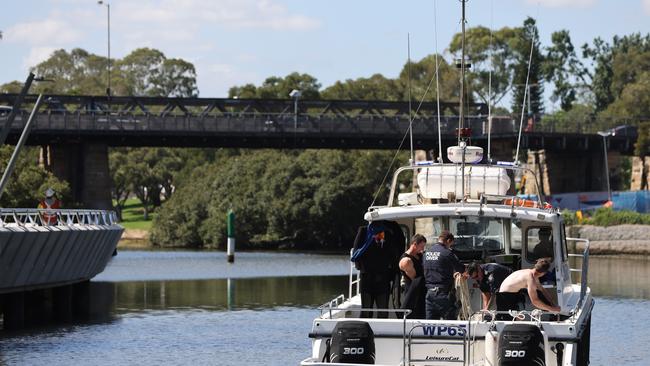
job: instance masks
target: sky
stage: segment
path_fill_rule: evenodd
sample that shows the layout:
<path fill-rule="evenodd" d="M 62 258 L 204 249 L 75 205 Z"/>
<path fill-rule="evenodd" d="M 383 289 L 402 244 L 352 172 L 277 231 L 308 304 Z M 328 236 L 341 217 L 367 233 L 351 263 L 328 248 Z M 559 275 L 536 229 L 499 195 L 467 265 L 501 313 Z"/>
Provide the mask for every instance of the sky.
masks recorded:
<path fill-rule="evenodd" d="M 137 48 L 146 47 L 159 49 L 169 58 L 183 58 L 196 66 L 200 97 L 226 97 L 230 87 L 250 83 L 259 85 L 269 76 L 285 76 L 292 72 L 307 73 L 317 78 L 324 88 L 339 80 L 354 79 L 380 73 L 387 77 L 396 77 L 407 60 L 407 35 L 411 35 L 411 59 L 418 60 L 437 51 L 444 52 L 454 33 L 460 31 L 460 2 L 456 0 L 142 0 L 107 0 L 101 5 L 95 0 L 1 0 L 0 22 L 3 38 L 0 42 L 0 83 L 25 79 L 30 67 L 45 59 L 56 49 L 82 48 L 90 52 L 105 56 L 107 52 L 107 11 L 106 2 L 110 4 L 111 58 L 121 58 Z M 576 47 L 599 37 L 609 42 L 615 34 L 650 33 L 650 0 L 469 0 L 467 4 L 468 27 L 481 25 L 497 29 L 506 26 L 520 26 L 528 15 L 537 20 L 542 45 L 549 45 L 551 32 L 567 29 Z"/>

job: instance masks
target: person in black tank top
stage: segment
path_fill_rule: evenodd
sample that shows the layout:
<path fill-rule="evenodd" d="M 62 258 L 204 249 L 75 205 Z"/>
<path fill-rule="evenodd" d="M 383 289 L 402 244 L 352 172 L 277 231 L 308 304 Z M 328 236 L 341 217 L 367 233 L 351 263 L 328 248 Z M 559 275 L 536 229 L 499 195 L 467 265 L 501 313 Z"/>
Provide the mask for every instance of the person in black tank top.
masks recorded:
<path fill-rule="evenodd" d="M 402 274 L 402 309 L 409 309 L 413 312 L 407 317 L 418 319 L 423 319 L 425 314 L 424 301 L 424 297 L 426 289 L 424 278 L 424 271 L 422 263 L 422 254 L 425 250 L 426 238 L 419 234 L 415 234 L 410 241 L 410 245 L 406 252 L 400 258 L 399 267 Z"/>

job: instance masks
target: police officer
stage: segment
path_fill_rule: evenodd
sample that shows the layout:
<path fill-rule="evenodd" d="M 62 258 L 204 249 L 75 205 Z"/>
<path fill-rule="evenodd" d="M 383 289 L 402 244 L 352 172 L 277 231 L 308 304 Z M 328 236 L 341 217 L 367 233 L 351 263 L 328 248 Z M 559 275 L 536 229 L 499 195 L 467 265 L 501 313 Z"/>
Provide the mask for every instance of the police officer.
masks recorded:
<path fill-rule="evenodd" d="M 480 264 L 476 262 L 472 262 L 467 269 L 467 274 L 478 283 L 482 296 L 482 310 L 488 310 L 493 295 L 497 293 L 502 283 L 512 272 L 512 270 L 506 266 L 495 263 Z"/>
<path fill-rule="evenodd" d="M 456 299 L 453 290 L 454 272 L 464 273 L 465 267 L 450 249 L 454 243 L 454 236 L 448 230 L 443 230 L 438 238 L 438 242 L 431 247 L 425 254 L 423 266 L 427 291 L 425 299 L 425 310 L 427 319 L 440 319 L 451 320 L 456 319 L 457 315 Z"/>

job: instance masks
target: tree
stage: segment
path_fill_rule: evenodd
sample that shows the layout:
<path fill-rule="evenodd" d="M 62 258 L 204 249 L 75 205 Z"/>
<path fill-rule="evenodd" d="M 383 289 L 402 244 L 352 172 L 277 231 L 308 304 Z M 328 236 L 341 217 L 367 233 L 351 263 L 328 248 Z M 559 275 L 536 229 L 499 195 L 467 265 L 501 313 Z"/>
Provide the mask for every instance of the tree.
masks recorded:
<path fill-rule="evenodd" d="M 577 98 L 578 93 L 583 93 L 589 90 L 589 73 L 587 69 L 579 59 L 573 45 L 568 31 L 563 30 L 552 34 L 552 45 L 545 50 L 547 51 L 542 68 L 546 80 L 554 83 L 554 89 L 551 99 L 555 101 L 559 100 L 561 109 L 568 112 L 572 107 Z"/>
<path fill-rule="evenodd" d="M 391 152 L 308 150 L 302 152 L 292 151 L 259 150 L 252 154 L 227 156 L 214 163 L 195 168 L 191 179 L 183 184 L 169 201 L 165 202 L 155 218 L 150 240 L 159 245 L 176 245 L 186 243 L 202 247 L 223 247 L 226 240 L 226 212 L 232 208 L 237 216 L 237 241 L 252 247 L 265 247 L 281 245 L 311 249 L 318 248 L 339 248 L 349 246 L 358 226 L 363 224 L 362 214 L 367 208 L 393 155 Z"/>
<path fill-rule="evenodd" d="M 411 64 L 410 69 L 411 98 L 416 101 L 424 100 L 431 101 L 435 101 L 437 96 L 436 89 L 436 59 L 435 55 L 428 55 L 419 61 Z M 438 56 L 438 62 L 440 97 L 441 101 L 459 101 L 459 86 L 460 75 L 458 71 L 447 63 L 442 56 Z M 408 100 L 409 70 L 409 65 L 407 62 L 400 72 L 398 82 L 402 90 L 403 100 Z"/>
<path fill-rule="evenodd" d="M 488 103 L 490 91 L 493 105 L 498 104 L 507 94 L 511 89 L 517 57 L 512 45 L 519 33 L 519 29 L 505 27 L 496 31 L 492 31 L 488 28 L 479 26 L 466 30 L 465 52 L 471 59 L 472 66 L 467 75 L 468 88 L 483 102 Z M 453 37 L 448 50 L 459 60 L 461 56 L 462 33 L 457 33 Z"/>
<path fill-rule="evenodd" d="M 65 182 L 60 180 L 40 166 L 38 164 L 38 149 L 34 148 L 26 147 L 21 153 L 16 164 L 16 167 L 10 179 L 0 200 L 1 207 L 12 207 L 35 208 L 40 200 L 44 198 L 44 193 L 47 188 L 53 188 L 64 204 L 70 207 L 70 198 L 71 200 L 69 185 Z M 14 147 L 6 145 L 0 148 L 0 166 L 6 167 L 13 151 Z"/>
<path fill-rule="evenodd" d="M 196 97 L 198 93 L 195 67 L 190 63 L 180 59 L 167 59 L 163 53 L 154 49 L 143 48 L 135 50 L 122 59 L 113 60 L 111 76 L 112 91 L 114 95 L 154 96 L 170 97 Z M 32 72 L 54 82 L 34 84 L 33 91 L 49 94 L 80 94 L 105 95 L 108 59 L 88 52 L 77 47 L 68 52 L 62 49 L 54 51 L 50 57 L 32 68 Z M 3 85 L 2 89 L 15 91 L 16 82 Z"/>
<path fill-rule="evenodd" d="M 321 94 L 324 99 L 337 100 L 384 100 L 399 101 L 405 99 L 402 85 L 394 80 L 387 78 L 380 74 L 375 74 L 368 78 L 348 79 L 343 82 L 338 81 L 333 85 L 323 90 Z"/>
<path fill-rule="evenodd" d="M 583 57 L 590 60 L 594 64 L 591 76 L 593 93 L 597 111 L 603 111 L 620 96 L 626 84 L 633 82 L 643 72 L 647 70 L 647 54 L 650 50 L 650 34 L 642 37 L 639 33 L 626 36 L 613 38 L 611 45 L 599 38 L 595 39 L 592 46 L 585 44 L 583 48 Z"/>
<path fill-rule="evenodd" d="M 193 64 L 181 59 L 167 59 L 161 51 L 147 48 L 141 48 L 135 50 L 114 64 L 119 71 L 118 75 L 124 79 L 125 95 L 161 96 L 168 97 L 196 97 L 198 93 L 196 82 L 196 72 Z"/>
<path fill-rule="evenodd" d="M 288 99 L 291 91 L 295 89 L 300 90 L 302 94 L 301 98 L 306 99 L 320 99 L 320 94 L 319 90 L 321 86 L 317 79 L 308 74 L 301 74 L 294 72 L 283 78 L 274 76 L 266 78 L 260 87 L 256 87 L 250 83 L 243 86 L 235 86 L 230 88 L 229 93 L 229 97 L 246 98 L 279 99 Z"/>
<path fill-rule="evenodd" d="M 131 193 L 131 181 L 130 183 L 131 172 L 129 164 L 129 158 L 127 149 L 123 148 L 113 149 L 109 154 L 109 170 L 112 184 L 111 187 L 111 194 L 112 198 L 115 202 L 114 208 L 115 207 L 118 218 L 122 221 L 122 212 L 126 202 Z"/>
<path fill-rule="evenodd" d="M 541 69 L 544 59 L 540 52 L 540 45 L 539 36 L 535 20 L 529 17 L 525 20 L 522 28 L 518 29 L 518 36 L 512 39 L 511 46 L 515 53 L 516 61 L 514 66 L 512 112 L 519 113 L 523 106 L 527 106 L 528 113 L 536 115 L 543 113 L 544 109 L 543 102 L 543 82 Z M 532 48 L 532 58 L 531 55 L 531 46 Z"/>

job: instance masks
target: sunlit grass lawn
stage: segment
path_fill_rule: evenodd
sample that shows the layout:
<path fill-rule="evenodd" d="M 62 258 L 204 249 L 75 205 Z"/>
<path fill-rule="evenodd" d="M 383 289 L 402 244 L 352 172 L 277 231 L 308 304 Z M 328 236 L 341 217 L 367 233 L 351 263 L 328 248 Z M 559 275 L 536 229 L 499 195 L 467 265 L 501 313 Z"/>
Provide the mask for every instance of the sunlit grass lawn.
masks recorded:
<path fill-rule="evenodd" d="M 124 208 L 122 214 L 122 220 L 120 224 L 127 229 L 131 229 L 150 230 L 152 224 L 152 220 L 156 213 L 149 213 L 149 219 L 144 221 L 144 210 L 142 205 L 140 201 L 136 198 L 132 198 L 127 200 Z"/>

